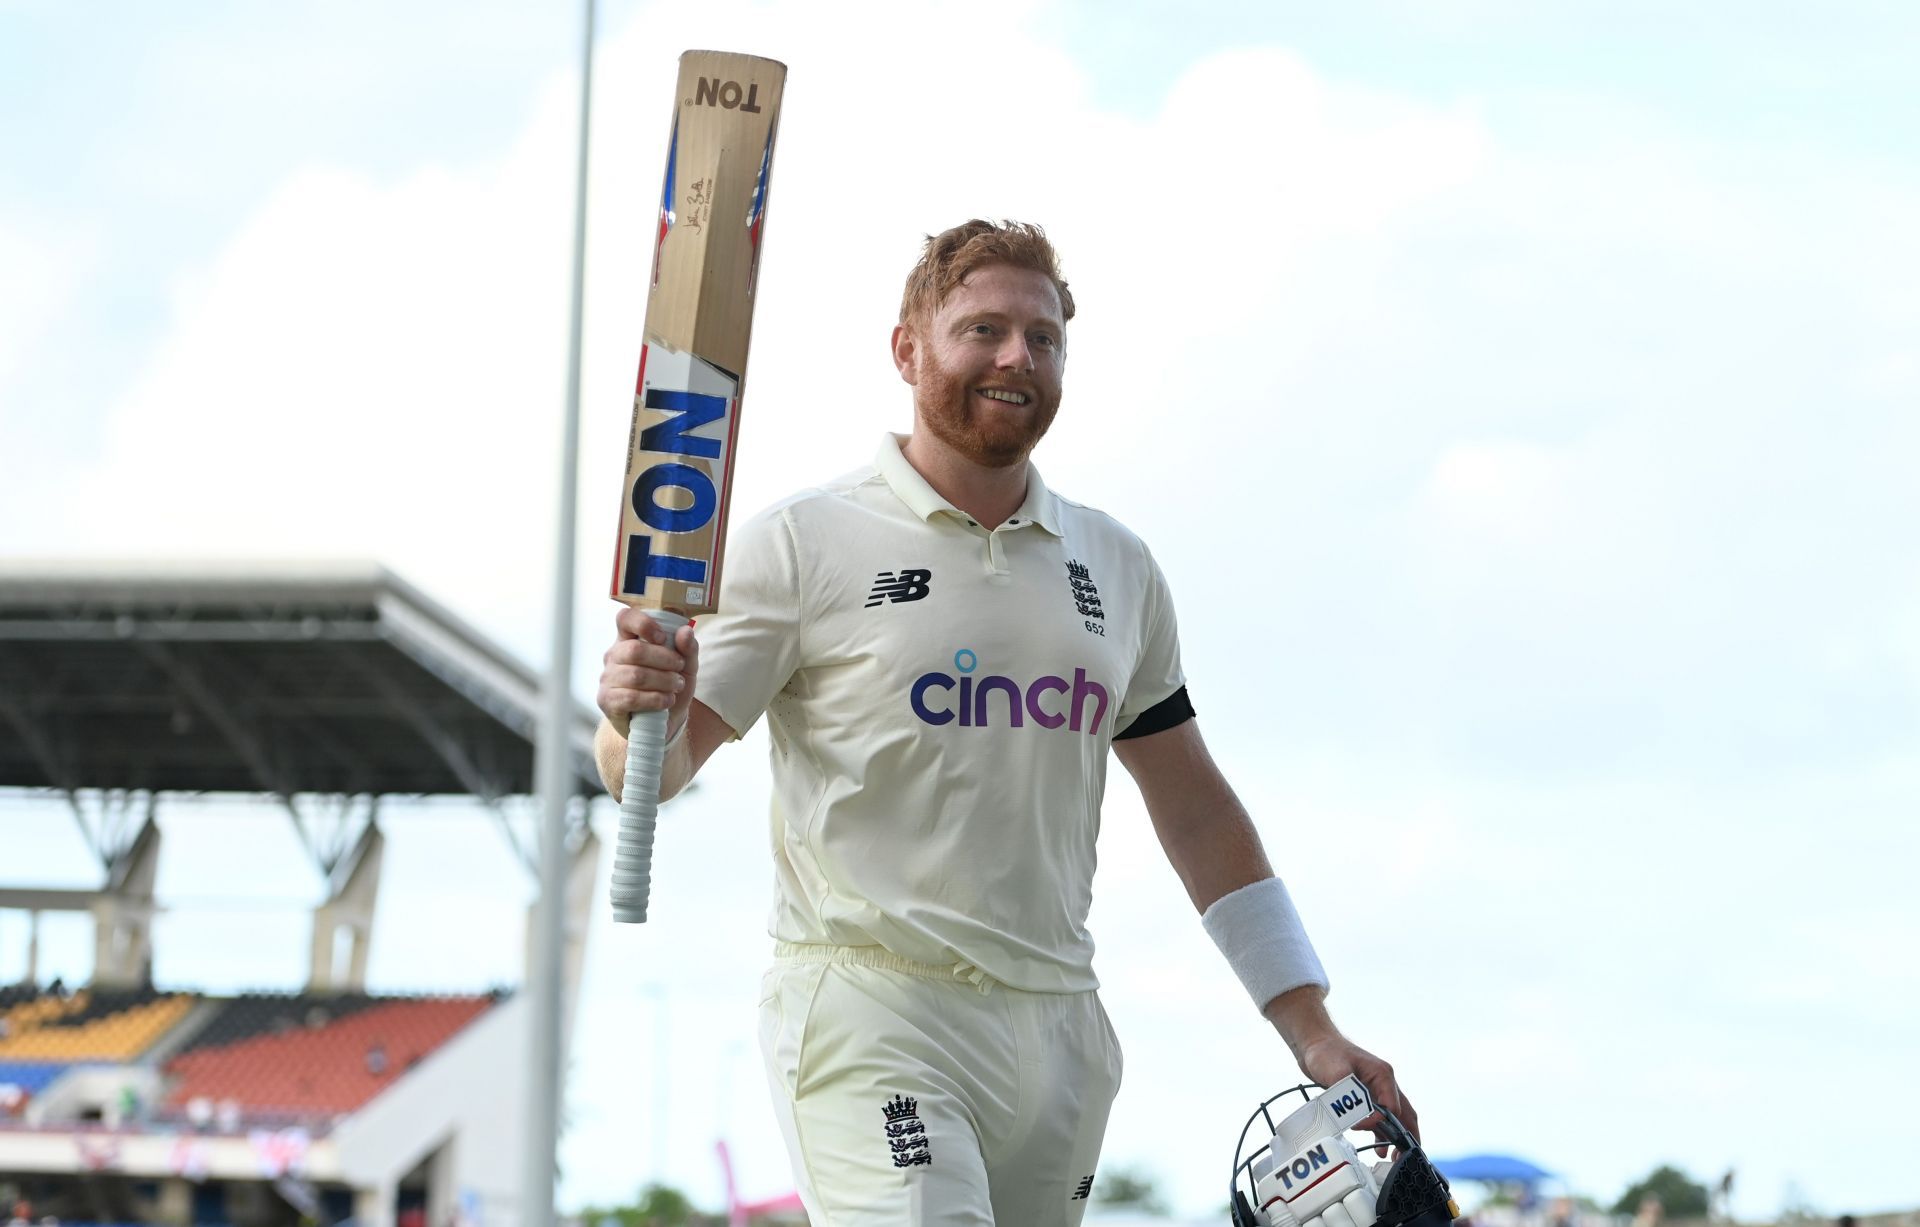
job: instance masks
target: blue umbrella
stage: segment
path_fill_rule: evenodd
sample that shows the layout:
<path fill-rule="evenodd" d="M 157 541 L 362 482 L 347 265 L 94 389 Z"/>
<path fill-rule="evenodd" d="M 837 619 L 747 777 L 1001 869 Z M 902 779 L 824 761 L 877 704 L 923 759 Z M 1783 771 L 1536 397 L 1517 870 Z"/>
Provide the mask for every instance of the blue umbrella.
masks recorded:
<path fill-rule="evenodd" d="M 1494 1183 L 1520 1183 L 1531 1184 L 1551 1177 L 1553 1173 L 1527 1160 L 1513 1156 L 1493 1154 L 1478 1154 L 1451 1159 L 1436 1159 L 1433 1164 L 1450 1180 L 1464 1180 Z"/>

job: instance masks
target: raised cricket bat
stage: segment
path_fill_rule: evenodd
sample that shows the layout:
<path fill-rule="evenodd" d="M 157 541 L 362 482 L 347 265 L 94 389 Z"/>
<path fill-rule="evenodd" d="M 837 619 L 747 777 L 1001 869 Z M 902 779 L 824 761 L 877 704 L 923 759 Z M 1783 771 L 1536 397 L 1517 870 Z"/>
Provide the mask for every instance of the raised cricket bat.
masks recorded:
<path fill-rule="evenodd" d="M 631 424 L 612 596 L 644 609 L 670 633 L 718 605 L 732 473 L 777 120 L 787 68 L 777 61 L 741 54 L 695 50 L 682 54 L 654 249 L 647 313 Z M 632 718 L 611 897 L 616 921 L 645 921 L 667 712 L 644 712 Z"/>

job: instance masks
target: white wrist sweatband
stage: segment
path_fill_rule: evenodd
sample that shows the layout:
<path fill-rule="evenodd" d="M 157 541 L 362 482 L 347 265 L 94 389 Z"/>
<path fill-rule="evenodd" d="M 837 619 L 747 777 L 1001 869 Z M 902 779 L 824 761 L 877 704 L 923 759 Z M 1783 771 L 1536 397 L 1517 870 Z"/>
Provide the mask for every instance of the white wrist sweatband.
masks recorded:
<path fill-rule="evenodd" d="M 1240 888 L 1218 899 L 1202 914 L 1203 925 L 1260 1010 L 1274 998 L 1294 988 L 1310 984 L 1328 987 L 1327 976 L 1307 937 L 1298 914 L 1281 879 L 1275 876 Z"/>

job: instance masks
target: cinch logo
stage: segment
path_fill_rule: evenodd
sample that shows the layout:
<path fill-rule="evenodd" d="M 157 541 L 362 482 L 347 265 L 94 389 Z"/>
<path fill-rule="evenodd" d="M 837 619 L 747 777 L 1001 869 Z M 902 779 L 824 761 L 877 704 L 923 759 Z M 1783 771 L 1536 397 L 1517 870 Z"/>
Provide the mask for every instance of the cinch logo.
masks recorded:
<path fill-rule="evenodd" d="M 1026 685 L 1001 675 L 972 676 L 979 666 L 978 656 L 968 648 L 955 653 L 954 664 L 958 677 L 942 672 L 930 672 L 915 679 L 910 691 L 910 705 L 918 719 L 935 726 L 957 722 L 962 727 L 1023 726 L 1028 718 L 1047 730 L 1066 726 L 1070 731 L 1097 735 L 1111 699 L 1106 687 L 1088 678 L 1085 669 L 1075 668 L 1072 680 L 1047 674 Z M 1003 698 L 996 703 L 991 697 L 997 694 Z"/>
<path fill-rule="evenodd" d="M 758 83 L 750 83 L 744 87 L 738 82 L 716 78 L 700 78 L 696 84 L 695 105 L 717 106 L 727 109 L 737 109 L 750 113 L 760 113 L 761 109 L 757 102 Z"/>
<path fill-rule="evenodd" d="M 1284 1189 L 1291 1190 L 1299 1184 L 1307 1181 L 1315 1172 L 1331 1163 L 1324 1142 L 1297 1155 L 1286 1165 L 1277 1170 Z"/>

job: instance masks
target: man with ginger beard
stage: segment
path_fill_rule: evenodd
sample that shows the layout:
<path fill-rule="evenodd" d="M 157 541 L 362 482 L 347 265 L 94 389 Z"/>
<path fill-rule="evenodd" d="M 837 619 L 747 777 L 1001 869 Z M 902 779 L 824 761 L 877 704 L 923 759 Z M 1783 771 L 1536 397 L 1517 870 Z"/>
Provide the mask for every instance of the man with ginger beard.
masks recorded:
<path fill-rule="evenodd" d="M 1054 494 L 1028 459 L 1059 408 L 1073 298 L 1039 227 L 973 220 L 931 238 L 907 281 L 891 354 L 914 399 L 913 432 L 883 437 L 873 463 L 785 500 L 732 531 L 720 611 L 668 639 L 641 610 L 622 609 L 600 681 L 597 756 L 608 789 L 619 795 L 631 712 L 667 709 L 670 729 L 661 796 L 682 789 L 715 750 L 767 716 L 773 759 L 774 961 L 762 984 L 761 1043 L 777 1112 L 811 1221 L 824 1227 L 1051 1227 L 1081 1222 L 1121 1067 L 1120 1050 L 1097 995 L 1087 920 L 1107 756 L 1111 750 L 1139 785 L 1155 831 L 1215 942 L 1303 1071 L 1322 1085 L 1356 1073 L 1380 1103 L 1417 1131 L 1417 1119 L 1387 1063 L 1349 1041 L 1327 1016 L 1326 977 L 1248 816 L 1206 751 L 1185 686 L 1170 593 L 1145 544 L 1108 516 Z"/>

